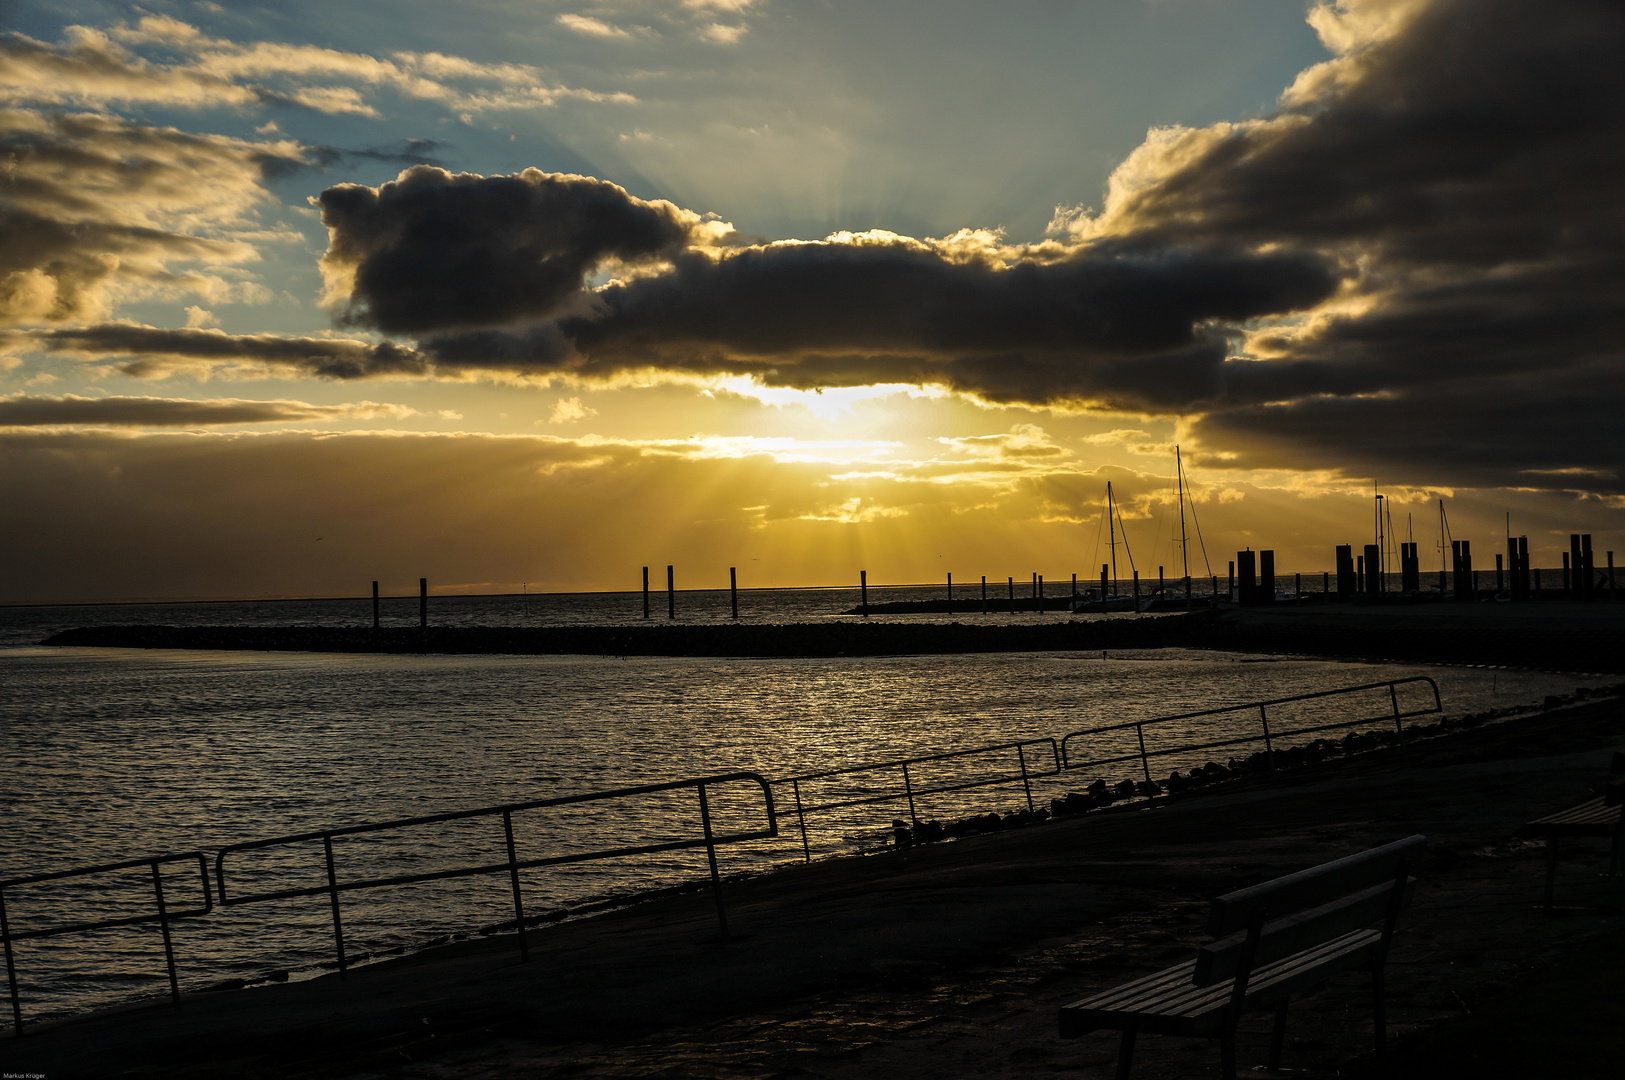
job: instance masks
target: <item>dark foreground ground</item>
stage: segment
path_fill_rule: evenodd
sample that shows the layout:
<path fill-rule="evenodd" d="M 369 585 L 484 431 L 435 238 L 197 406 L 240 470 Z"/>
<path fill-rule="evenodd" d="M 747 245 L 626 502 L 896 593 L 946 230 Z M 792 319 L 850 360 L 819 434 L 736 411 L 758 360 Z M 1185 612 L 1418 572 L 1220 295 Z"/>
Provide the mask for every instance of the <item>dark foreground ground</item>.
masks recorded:
<path fill-rule="evenodd" d="M 0 1047 L 0 1072 L 82 1077 L 740 1078 L 1110 1077 L 1117 1043 L 1109 1032 L 1065 1042 L 1055 1036 L 1055 1007 L 1189 956 L 1210 896 L 1419 831 L 1431 838 L 1418 901 L 1404 919 L 1389 971 L 1390 1020 L 1400 1036 L 1390 1058 L 1372 1061 L 1366 981 L 1350 974 L 1294 1003 L 1285 1062 L 1299 1076 L 1617 1076 L 1619 976 L 1625 886 L 1601 879 L 1603 842 L 1575 843 L 1563 861 L 1556 913 L 1541 914 L 1542 848 L 1519 835 L 1523 821 L 1586 798 L 1625 736 L 1625 702 L 1610 698 L 1413 744 L 1408 768 L 1388 751 L 989 836 L 800 867 L 728 885 L 733 940 L 719 941 L 709 894 L 675 896 L 534 933 L 532 962 L 518 964 L 511 937 L 480 939 L 354 970 L 348 983 L 333 978 L 188 997 L 181 1014 L 161 1003 L 92 1014 Z M 1136 1056 L 1135 1077 L 1216 1076 L 1217 1046 L 1206 1041 L 1145 1037 Z M 1244 1071 L 1265 1061 L 1269 1019 L 1256 1016 L 1243 1023 L 1239 1058 Z M 1588 1011 L 1573 1011 L 1575 986 L 1594 988 Z M 1547 1039 L 1552 1018 L 1562 1018 L 1561 1039 Z"/>
<path fill-rule="evenodd" d="M 658 622 L 637 626 L 483 627 L 232 627 L 105 626 L 80 628 L 54 635 L 42 644 L 57 646 L 463 654 L 480 653 L 755 657 L 916 655 L 1183 647 L 1317 655 L 1406 662 L 1490 665 L 1601 673 L 1625 673 L 1625 604 L 1553 602 L 1520 604 L 1477 603 L 1376 606 L 1341 604 L 1240 609 L 1003 624 L 993 615 L 968 623 L 929 623 L 850 620 L 784 625 L 750 623 L 691 625 Z"/>

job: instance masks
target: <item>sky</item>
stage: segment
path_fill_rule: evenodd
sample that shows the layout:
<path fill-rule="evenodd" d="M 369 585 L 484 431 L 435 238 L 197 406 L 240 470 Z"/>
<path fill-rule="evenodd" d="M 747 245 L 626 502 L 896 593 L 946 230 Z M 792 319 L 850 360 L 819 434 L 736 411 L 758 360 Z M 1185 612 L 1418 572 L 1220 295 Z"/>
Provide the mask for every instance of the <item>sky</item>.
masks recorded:
<path fill-rule="evenodd" d="M 632 590 L 643 566 L 677 565 L 680 587 L 750 587 L 956 580 L 1092 577 L 1109 555 L 1101 517 L 1109 481 L 1141 575 L 1181 566 L 1175 447 L 1189 475 L 1190 572 L 1221 574 L 1239 548 L 1274 549 L 1280 573 L 1331 570 L 1333 545 L 1372 543 L 1379 492 L 1396 538 L 1417 540 L 1424 570 L 1438 569 L 1440 535 L 1473 540 L 1478 567 L 1525 534 L 1536 565 L 1557 566 L 1572 531 L 1625 558 L 1625 185 L 1625 14 L 1616 3 L 1423 0 L 1099 0 L 1092 2 L 681 0 L 148 4 L 0 2 L 0 603 L 334 595 L 411 591 L 423 576 L 440 592 Z"/>

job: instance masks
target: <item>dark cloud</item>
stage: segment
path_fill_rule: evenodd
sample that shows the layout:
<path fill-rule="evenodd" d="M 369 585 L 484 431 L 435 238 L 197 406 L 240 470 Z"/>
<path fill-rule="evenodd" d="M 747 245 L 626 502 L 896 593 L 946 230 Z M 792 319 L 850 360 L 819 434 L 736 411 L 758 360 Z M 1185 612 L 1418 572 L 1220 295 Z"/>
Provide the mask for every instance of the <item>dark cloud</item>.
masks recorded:
<path fill-rule="evenodd" d="M 259 401 L 239 399 L 200 400 L 129 396 L 93 398 L 74 395 L 34 396 L 19 394 L 0 396 L 0 427 L 28 427 L 70 425 L 112 427 L 194 427 L 322 420 L 327 419 L 410 415 L 411 409 L 368 402 L 330 406 L 314 405 L 296 401 Z"/>
<path fill-rule="evenodd" d="M 586 177 L 543 173 L 534 169 L 510 176 L 455 175 L 430 166 L 417 166 L 377 188 L 345 183 L 323 191 L 317 200 L 332 239 L 322 264 L 331 279 L 352 279 L 345 320 L 396 334 L 498 324 L 553 314 L 580 295 L 586 276 L 607 260 L 642 262 L 673 252 L 686 242 L 698 218 L 667 203 L 638 200 L 616 185 Z"/>
<path fill-rule="evenodd" d="M 320 377 L 346 379 L 386 375 L 424 375 L 430 373 L 430 361 L 411 348 L 390 342 L 377 343 L 345 338 L 293 338 L 276 335 L 231 335 L 211 329 L 168 329 L 128 324 L 102 324 L 86 327 L 40 331 L 29 335 L 34 344 L 49 351 L 99 360 L 129 357 L 120 367 L 125 373 L 138 376 L 161 374 L 177 368 L 205 368 L 219 365 L 272 367 Z"/>

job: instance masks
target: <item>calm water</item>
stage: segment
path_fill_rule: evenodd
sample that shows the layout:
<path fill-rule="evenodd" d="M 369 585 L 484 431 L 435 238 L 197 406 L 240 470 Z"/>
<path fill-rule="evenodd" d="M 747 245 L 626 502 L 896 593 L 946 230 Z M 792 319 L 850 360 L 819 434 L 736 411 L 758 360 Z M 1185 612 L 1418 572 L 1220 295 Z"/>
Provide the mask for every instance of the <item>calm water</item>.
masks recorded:
<path fill-rule="evenodd" d="M 1573 679 L 1541 674 L 1255 658 L 1176 650 L 1119 653 L 753 660 L 633 658 L 372 656 L 47 649 L 24 646 L 0 650 L 1 878 L 355 824 L 747 769 L 773 778 L 1024 738 L 1057 737 L 1075 729 L 1420 673 L 1433 675 L 1453 715 L 1572 690 Z M 323 895 L 228 909 L 173 928 L 183 987 L 289 969 L 297 979 L 332 958 L 331 921 Z M 45 1017 L 165 990 L 159 930 L 151 925 L 16 943 L 26 1017 Z M 505 874 L 344 894 L 347 946 L 355 954 L 411 947 L 513 918 Z M 520 858 L 692 838 L 700 826 L 693 792 L 516 814 Z M 504 861 L 500 818 L 334 841 L 339 881 Z M 56 627 L 101 622 L 356 622 L 364 603 L 323 601 L 284 604 L 6 610 L 8 639 L 33 643 Z M 704 850 L 528 870 L 521 876 L 529 913 L 704 876 Z M 140 873 L 5 890 L 13 931 L 151 909 L 151 878 Z M 319 841 L 231 857 L 233 891 L 321 885 L 326 877 Z M 904 803 L 814 815 L 808 825 L 815 857 L 880 843 Z M 944 818 L 1025 804 L 1020 782 L 995 788 L 920 799 L 920 816 Z M 724 872 L 765 868 L 801 857 L 799 832 L 784 819 L 781 837 L 723 849 Z M 434 616 L 471 624 L 542 619 L 505 598 L 432 601 Z M 759 790 L 737 784 L 712 795 L 720 829 L 757 827 L 765 816 Z M 641 617 L 640 597 L 552 599 L 550 621 L 590 621 L 566 614 L 571 603 L 600 621 Z M 915 784 L 950 782 L 990 768 L 1014 773 L 1014 753 L 911 770 Z M 879 789 L 871 775 L 801 785 L 805 800 L 832 801 Z M 791 591 L 771 621 L 799 602 L 810 619 L 847 606 L 845 596 Z M 170 903 L 187 904 L 197 892 L 196 876 L 175 865 L 164 876 Z M 1032 782 L 1039 801 L 1094 779 L 1076 774 Z M 1208 738 L 1232 721 L 1203 721 L 1166 732 L 1171 741 Z M 1084 744 L 1091 757 L 1110 756 L 1121 744 L 1105 737 Z M 1350 715 L 1381 715 L 1387 697 L 1367 696 Z M 706 618 L 726 617 L 726 593 L 719 605 L 687 597 Z M 1206 759 L 1163 758 L 1159 774 Z M 1114 781 L 1135 773 L 1119 765 L 1099 773 Z M 1026 760 L 1042 772 L 1047 748 Z"/>

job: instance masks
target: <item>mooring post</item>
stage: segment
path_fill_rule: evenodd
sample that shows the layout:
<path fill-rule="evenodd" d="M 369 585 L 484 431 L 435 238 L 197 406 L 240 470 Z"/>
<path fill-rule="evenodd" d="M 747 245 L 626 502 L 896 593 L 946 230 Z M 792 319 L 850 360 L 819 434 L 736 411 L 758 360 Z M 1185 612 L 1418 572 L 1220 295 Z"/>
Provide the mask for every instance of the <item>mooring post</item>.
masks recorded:
<path fill-rule="evenodd" d="M 372 583 L 372 609 L 373 627 L 377 631 L 380 627 L 380 604 L 379 583 L 375 579 Z"/>
<path fill-rule="evenodd" d="M 947 589 L 948 609 L 950 613 L 952 612 L 953 598 L 953 585 L 951 572 L 947 572 L 946 580 L 947 582 Z"/>
<path fill-rule="evenodd" d="M 1615 581 L 1614 558 L 1614 552 L 1608 551 L 1606 556 L 1607 561 L 1609 584 L 1609 599 L 1611 603 L 1617 601 L 1617 597 Z"/>
<path fill-rule="evenodd" d="M 642 573 L 643 610 L 642 617 L 646 619 L 650 618 L 649 583 L 649 568 L 643 565 Z"/>
<path fill-rule="evenodd" d="M 1165 582 L 1164 567 L 1159 564 L 1158 587 L 1158 594 L 1165 597 Z"/>
<path fill-rule="evenodd" d="M 427 628 L 428 599 L 427 578 L 420 578 L 420 628 Z"/>
<path fill-rule="evenodd" d="M 1132 571 L 1132 593 L 1136 611 L 1138 608 L 1139 597 L 1140 589 L 1140 582 L 1138 569 Z"/>
<path fill-rule="evenodd" d="M 675 604 L 674 573 L 672 564 L 668 564 L 666 570 L 668 601 L 668 619 L 675 620 Z"/>
<path fill-rule="evenodd" d="M 731 607 L 731 617 L 736 620 L 739 619 L 737 593 L 737 585 L 736 568 L 730 566 L 730 585 Z"/>
<path fill-rule="evenodd" d="M 1302 597 L 1301 572 L 1295 572 L 1294 576 L 1295 580 L 1294 598 L 1295 602 L 1300 602 Z"/>
<path fill-rule="evenodd" d="M 1108 574 L 1109 566 L 1103 563 L 1100 576 L 1100 596 L 1103 606 L 1108 596 Z"/>
<path fill-rule="evenodd" d="M 1077 596 L 1077 577 L 1076 573 L 1071 573 L 1071 590 L 1070 594 L 1071 598 L 1075 600 Z"/>
<path fill-rule="evenodd" d="M 861 613 L 867 617 L 867 575 L 866 570 L 860 570 L 860 601 Z"/>
<path fill-rule="evenodd" d="M 984 574 L 981 578 L 981 591 L 982 613 L 986 614 L 988 609 L 987 598 L 987 579 Z"/>
<path fill-rule="evenodd" d="M 1044 589 L 1044 579 L 1042 575 L 1037 575 L 1038 610 L 1043 611 Z"/>
<path fill-rule="evenodd" d="M 1008 581 L 1009 596 L 1008 596 L 1010 613 L 1013 614 L 1016 612 L 1016 604 L 1014 596 L 1013 576 L 1009 576 Z"/>

